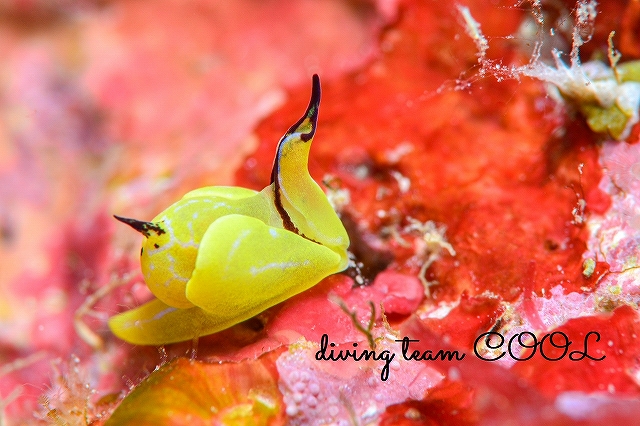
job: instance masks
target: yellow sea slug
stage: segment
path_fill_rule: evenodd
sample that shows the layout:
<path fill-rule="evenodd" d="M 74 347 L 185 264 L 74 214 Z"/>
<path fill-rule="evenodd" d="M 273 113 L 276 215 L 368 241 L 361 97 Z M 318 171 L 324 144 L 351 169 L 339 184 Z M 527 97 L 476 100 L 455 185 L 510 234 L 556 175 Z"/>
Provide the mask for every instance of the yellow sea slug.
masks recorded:
<path fill-rule="evenodd" d="M 149 222 L 115 216 L 145 236 L 141 252 L 141 267 L 146 283 L 157 298 L 139 307 L 114 316 L 108 322 L 115 335 L 131 343 L 145 345 L 158 345 L 187 340 L 231 327 L 315 285 L 326 276 L 342 271 L 347 267 L 349 239 L 344 227 L 321 189 L 311 177 L 307 167 L 310 148 L 316 129 L 320 97 L 320 84 L 318 76 L 314 74 L 311 99 L 305 115 L 289 129 L 278 144 L 271 176 L 271 184 L 259 192 L 239 187 L 204 187 L 190 192 Z"/>

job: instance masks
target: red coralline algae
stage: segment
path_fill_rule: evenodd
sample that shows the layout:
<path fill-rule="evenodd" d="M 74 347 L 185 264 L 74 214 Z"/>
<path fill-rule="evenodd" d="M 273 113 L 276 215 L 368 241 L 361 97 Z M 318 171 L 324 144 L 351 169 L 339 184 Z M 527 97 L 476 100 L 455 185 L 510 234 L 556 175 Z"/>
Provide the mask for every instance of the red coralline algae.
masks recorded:
<path fill-rule="evenodd" d="M 384 414 L 380 419 L 380 426 L 435 426 L 445 424 L 454 424 L 463 426 L 477 424 L 479 415 L 472 410 L 472 397 L 473 393 L 469 392 L 469 388 L 462 383 L 443 380 L 440 384 L 430 390 L 423 399 L 410 401 L 400 404 L 389 406 Z"/>
<path fill-rule="evenodd" d="M 461 425 L 473 418 L 472 424 L 502 424 L 514 420 L 523 425 L 596 425 L 611 422 L 632 423 L 640 411 L 640 404 L 626 393 L 609 395 L 599 392 L 594 394 L 571 391 L 557 381 L 565 379 L 584 390 L 594 391 L 599 380 L 607 380 L 606 375 L 615 375 L 612 370 L 602 375 L 596 363 L 589 364 L 589 372 L 593 373 L 592 378 L 582 385 L 584 367 L 577 362 L 567 360 L 564 366 L 570 365 L 581 372 L 569 371 L 555 375 L 551 372 L 547 375 L 551 363 L 547 360 L 544 368 L 527 375 L 528 379 L 521 377 L 519 369 L 507 370 L 493 363 L 470 358 L 454 366 L 446 361 L 432 361 L 427 365 L 448 374 L 450 379 L 470 387 L 464 391 L 458 386 L 454 392 L 442 394 L 440 405 L 452 407 L 448 418 L 455 422 L 460 415 Z M 452 349 L 440 337 L 426 328 L 415 318 L 405 324 L 401 331 L 410 335 L 419 335 L 422 339 L 413 346 L 420 351 L 435 347 Z M 620 336 L 627 340 L 634 338 L 627 321 L 637 322 L 637 313 L 631 309 L 623 308 L 610 319 L 624 324 Z M 437 420 L 443 414 L 439 412 L 420 411 L 416 414 L 427 425 L 431 415 Z M 390 412 L 383 417 L 392 416 L 399 411 L 422 405 L 409 402 L 399 407 L 390 407 Z M 589 349 L 591 355 L 599 358 L 602 354 L 602 346 Z M 616 368 L 622 358 L 618 355 L 613 354 L 614 360 L 609 366 Z M 603 320 L 590 317 L 591 324 L 582 323 L 588 327 Z M 555 401 L 546 396 L 544 391 L 558 395 Z M 571 350 L 583 351 L 584 347 L 579 344 Z M 526 370 L 529 363 L 524 361 L 519 364 Z M 459 405 L 462 409 L 459 413 L 454 407 Z M 553 390 L 546 386 L 551 381 Z M 469 396 L 473 397 L 473 403 L 469 403 Z M 606 354 L 612 354 L 612 350 L 606 350 Z M 591 402 L 597 405 L 589 409 Z M 570 324 L 581 324 L 581 320 Z M 533 364 L 542 365 L 540 360 Z M 578 330 L 564 329 L 569 332 Z M 609 342 L 601 342 L 608 346 Z M 576 380 L 576 375 L 582 379 Z"/>
<path fill-rule="evenodd" d="M 454 308 L 443 318 L 430 318 L 428 317 L 423 320 L 424 325 L 435 332 L 448 342 L 458 348 L 464 348 L 470 351 L 478 335 L 492 327 L 496 322 L 504 310 L 498 299 L 494 297 L 489 298 L 480 296 L 474 297 L 470 297 L 464 292 L 460 297 L 459 304 Z"/>
<path fill-rule="evenodd" d="M 398 26 L 383 35 L 383 40 L 395 40 L 387 53 L 366 70 L 351 77 L 326 84 L 311 172 L 319 180 L 326 174 L 334 175 L 351 193 L 351 201 L 343 213 L 361 220 L 360 232 L 380 235 L 385 226 L 406 226 L 407 217 L 438 222 L 447 225 L 447 237 L 457 252 L 456 256 L 437 262 L 429 273 L 441 284 L 433 289 L 435 300 L 455 299 L 465 290 L 474 295 L 487 291 L 513 302 L 523 289 L 522 277 L 530 260 L 536 261 L 538 278 L 535 290 L 548 289 L 560 281 L 569 288 L 577 289 L 582 285 L 578 260 L 584 251 L 586 235 L 584 229 L 573 224 L 572 210 L 578 201 L 576 194 L 585 198 L 590 209 L 601 205 L 597 184 L 600 178 L 596 147 L 587 131 L 573 129 L 571 140 L 554 138 L 552 124 L 536 107 L 537 85 L 529 81 L 500 83 L 486 80 L 472 86 L 467 93 L 450 90 L 435 91 L 429 81 L 446 81 L 445 75 L 434 76 L 435 69 L 442 73 L 452 64 L 441 64 L 437 49 L 425 49 L 448 35 L 430 30 L 429 22 L 439 19 L 438 29 L 448 18 L 451 28 L 456 28 L 456 20 L 451 11 L 440 11 L 437 6 L 419 7 L 407 2 Z M 260 165 L 269 164 L 278 130 L 303 105 L 301 100 L 289 103 L 279 114 L 258 128 L 261 144 L 256 152 L 237 173 L 238 184 L 256 187 L 268 178 L 268 168 Z M 519 15 L 507 14 L 500 27 L 504 34 L 515 30 Z M 396 268 L 413 272 L 403 261 L 406 253 L 396 248 Z M 408 180 L 411 188 L 402 192 L 393 174 L 397 172 Z M 398 159 L 391 154 L 401 144 L 410 146 L 410 152 Z M 497 44 L 493 54 L 515 55 L 509 46 Z M 345 161 L 333 152 L 358 152 Z M 487 93 L 505 93 L 504 99 L 489 97 Z M 482 26 L 489 35 L 495 30 L 487 23 Z M 566 271 L 563 276 L 558 271 L 558 265 Z M 458 50 L 464 46 L 449 42 Z M 371 108 L 371 101 L 381 108 Z"/>
<path fill-rule="evenodd" d="M 368 287 L 353 288 L 353 281 L 349 278 L 337 276 L 326 280 L 309 291 L 284 302 L 273 318 L 266 326 L 266 330 L 269 335 L 287 339 L 286 343 L 293 343 L 301 337 L 313 342 L 319 342 L 323 334 L 328 334 L 336 341 L 342 343 L 365 337 L 353 326 L 351 320 L 332 299 L 342 301 L 350 311 L 355 311 L 360 322 L 365 323 L 370 320 L 371 314 L 369 302 L 373 303 L 376 311 L 375 320 L 381 320 L 380 303 L 384 306 L 385 315 L 402 318 L 415 311 L 423 297 L 422 286 L 416 278 L 402 275 L 392 272 L 384 272 Z"/>
<path fill-rule="evenodd" d="M 565 348 L 557 348 L 548 344 L 544 346 L 545 354 L 548 358 L 555 359 L 562 358 L 551 363 L 538 354 L 529 361 L 516 363 L 511 370 L 528 381 L 545 394 L 556 397 L 560 392 L 577 391 L 588 393 L 597 392 L 636 397 L 640 396 L 640 388 L 637 378 L 637 358 L 640 348 L 637 337 L 640 333 L 640 323 L 635 310 L 626 306 L 615 310 L 608 318 L 590 316 L 570 320 L 561 326 L 549 331 L 564 332 L 572 342 L 570 351 L 578 351 L 572 359 L 581 358 L 581 352 L 586 352 L 591 357 L 580 361 L 573 360 L 568 356 L 561 357 Z M 528 354 L 529 350 L 520 356 L 524 359 Z M 594 330 L 598 335 L 586 335 Z M 557 338 L 558 345 L 563 339 Z M 604 356 L 601 361 L 594 361 Z M 574 379 L 581 376 L 580 380 Z"/>

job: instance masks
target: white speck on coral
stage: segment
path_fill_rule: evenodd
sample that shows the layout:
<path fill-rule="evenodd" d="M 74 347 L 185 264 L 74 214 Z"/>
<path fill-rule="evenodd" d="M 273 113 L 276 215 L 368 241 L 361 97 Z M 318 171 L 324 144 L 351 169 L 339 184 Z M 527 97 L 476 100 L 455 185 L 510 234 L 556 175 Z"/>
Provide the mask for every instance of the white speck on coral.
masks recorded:
<path fill-rule="evenodd" d="M 309 391 L 312 395 L 317 396 L 320 392 L 320 388 L 317 382 L 311 382 L 308 387 Z"/>
<path fill-rule="evenodd" d="M 359 424 L 375 424 L 387 406 L 424 394 L 426 390 L 442 380 L 442 375 L 424 374 L 425 370 L 432 371 L 430 367 L 426 367 L 417 363 L 400 361 L 398 367 L 390 366 L 392 371 L 387 381 L 380 380 L 380 363 L 373 360 L 356 362 L 352 360 L 333 362 L 318 361 L 315 357 L 318 345 L 303 345 L 281 354 L 276 363 L 280 377 L 279 387 L 289 416 L 288 423 L 294 426 L 318 426 L 328 424 L 339 424 L 344 419 L 349 426 L 349 418 L 356 419 Z M 397 344 L 393 339 L 382 338 L 376 342 L 376 352 L 387 350 L 395 353 L 398 349 Z M 376 328 L 374 334 L 381 337 L 387 331 L 382 328 Z M 295 417 L 289 414 L 295 411 Z"/>
<path fill-rule="evenodd" d="M 455 367 L 451 367 L 448 371 L 448 378 L 453 381 L 457 381 L 460 380 L 461 376 L 459 369 Z"/>
<path fill-rule="evenodd" d="M 409 142 L 406 141 L 399 144 L 392 150 L 387 151 L 385 154 L 386 160 L 391 164 L 396 164 L 406 155 L 410 153 L 414 150 L 414 146 Z"/>
<path fill-rule="evenodd" d="M 296 405 L 294 404 L 288 404 L 286 410 L 286 412 L 287 416 L 292 417 L 296 416 L 298 413 L 298 409 Z"/>
<path fill-rule="evenodd" d="M 317 398 L 313 397 L 314 396 L 309 396 L 306 400 L 306 405 L 313 408 L 314 407 L 316 406 L 318 402 Z"/>
<path fill-rule="evenodd" d="M 396 180 L 398 184 L 399 189 L 402 194 L 407 193 L 411 186 L 411 182 L 410 179 L 402 175 L 400 172 L 396 171 L 391 171 L 390 173 Z"/>

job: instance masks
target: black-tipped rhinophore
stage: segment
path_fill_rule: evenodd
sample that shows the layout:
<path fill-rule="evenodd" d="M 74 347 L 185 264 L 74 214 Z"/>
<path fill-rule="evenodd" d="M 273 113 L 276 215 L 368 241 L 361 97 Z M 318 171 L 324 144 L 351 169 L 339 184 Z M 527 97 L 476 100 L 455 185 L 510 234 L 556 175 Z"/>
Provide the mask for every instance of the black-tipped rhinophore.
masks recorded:
<path fill-rule="evenodd" d="M 156 232 L 156 235 L 160 235 L 165 233 L 165 230 L 155 223 L 151 222 L 140 221 L 135 219 L 127 218 L 114 215 L 117 220 L 128 225 L 148 238 L 150 235 L 150 231 Z"/>
<path fill-rule="evenodd" d="M 293 124 L 282 139 L 286 138 L 289 134 L 294 133 L 303 122 L 308 118 L 311 122 L 311 131 L 301 135 L 301 139 L 306 142 L 314 136 L 316 128 L 318 115 L 319 106 L 321 98 L 321 89 L 319 76 L 315 73 L 312 77 L 312 91 L 310 101 L 305 113 L 294 125 Z"/>
<path fill-rule="evenodd" d="M 319 76 L 315 73 L 312 77 L 312 88 L 311 97 L 305 114 L 294 124 L 293 124 L 281 139 L 278 146 L 276 156 L 272 170 L 270 183 L 274 183 L 276 177 L 278 173 L 278 155 L 280 155 L 280 145 L 289 136 L 297 131 L 304 121 L 308 119 L 311 125 L 311 129 L 309 132 L 300 134 L 300 139 L 304 142 L 310 141 L 313 137 L 316 131 L 319 107 L 321 96 L 321 89 Z"/>

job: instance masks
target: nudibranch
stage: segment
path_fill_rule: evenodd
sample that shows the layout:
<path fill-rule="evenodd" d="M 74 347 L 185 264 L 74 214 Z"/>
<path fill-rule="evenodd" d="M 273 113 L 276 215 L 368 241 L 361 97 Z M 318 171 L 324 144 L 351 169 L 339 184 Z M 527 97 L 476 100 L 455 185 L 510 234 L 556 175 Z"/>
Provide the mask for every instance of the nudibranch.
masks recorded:
<path fill-rule="evenodd" d="M 221 331 L 245 320 L 313 286 L 329 275 L 342 271 L 347 267 L 349 239 L 346 230 L 321 189 L 308 173 L 308 159 L 311 145 L 316 129 L 321 92 L 319 77 L 314 74 L 311 99 L 305 115 L 287 131 L 278 144 L 269 185 L 260 192 L 244 188 L 215 186 L 193 190 L 149 222 L 115 216 L 145 236 L 141 251 L 141 268 L 147 285 L 156 298 L 141 306 L 114 316 L 108 322 L 115 336 L 131 343 L 143 345 L 158 345 L 187 340 Z"/>

